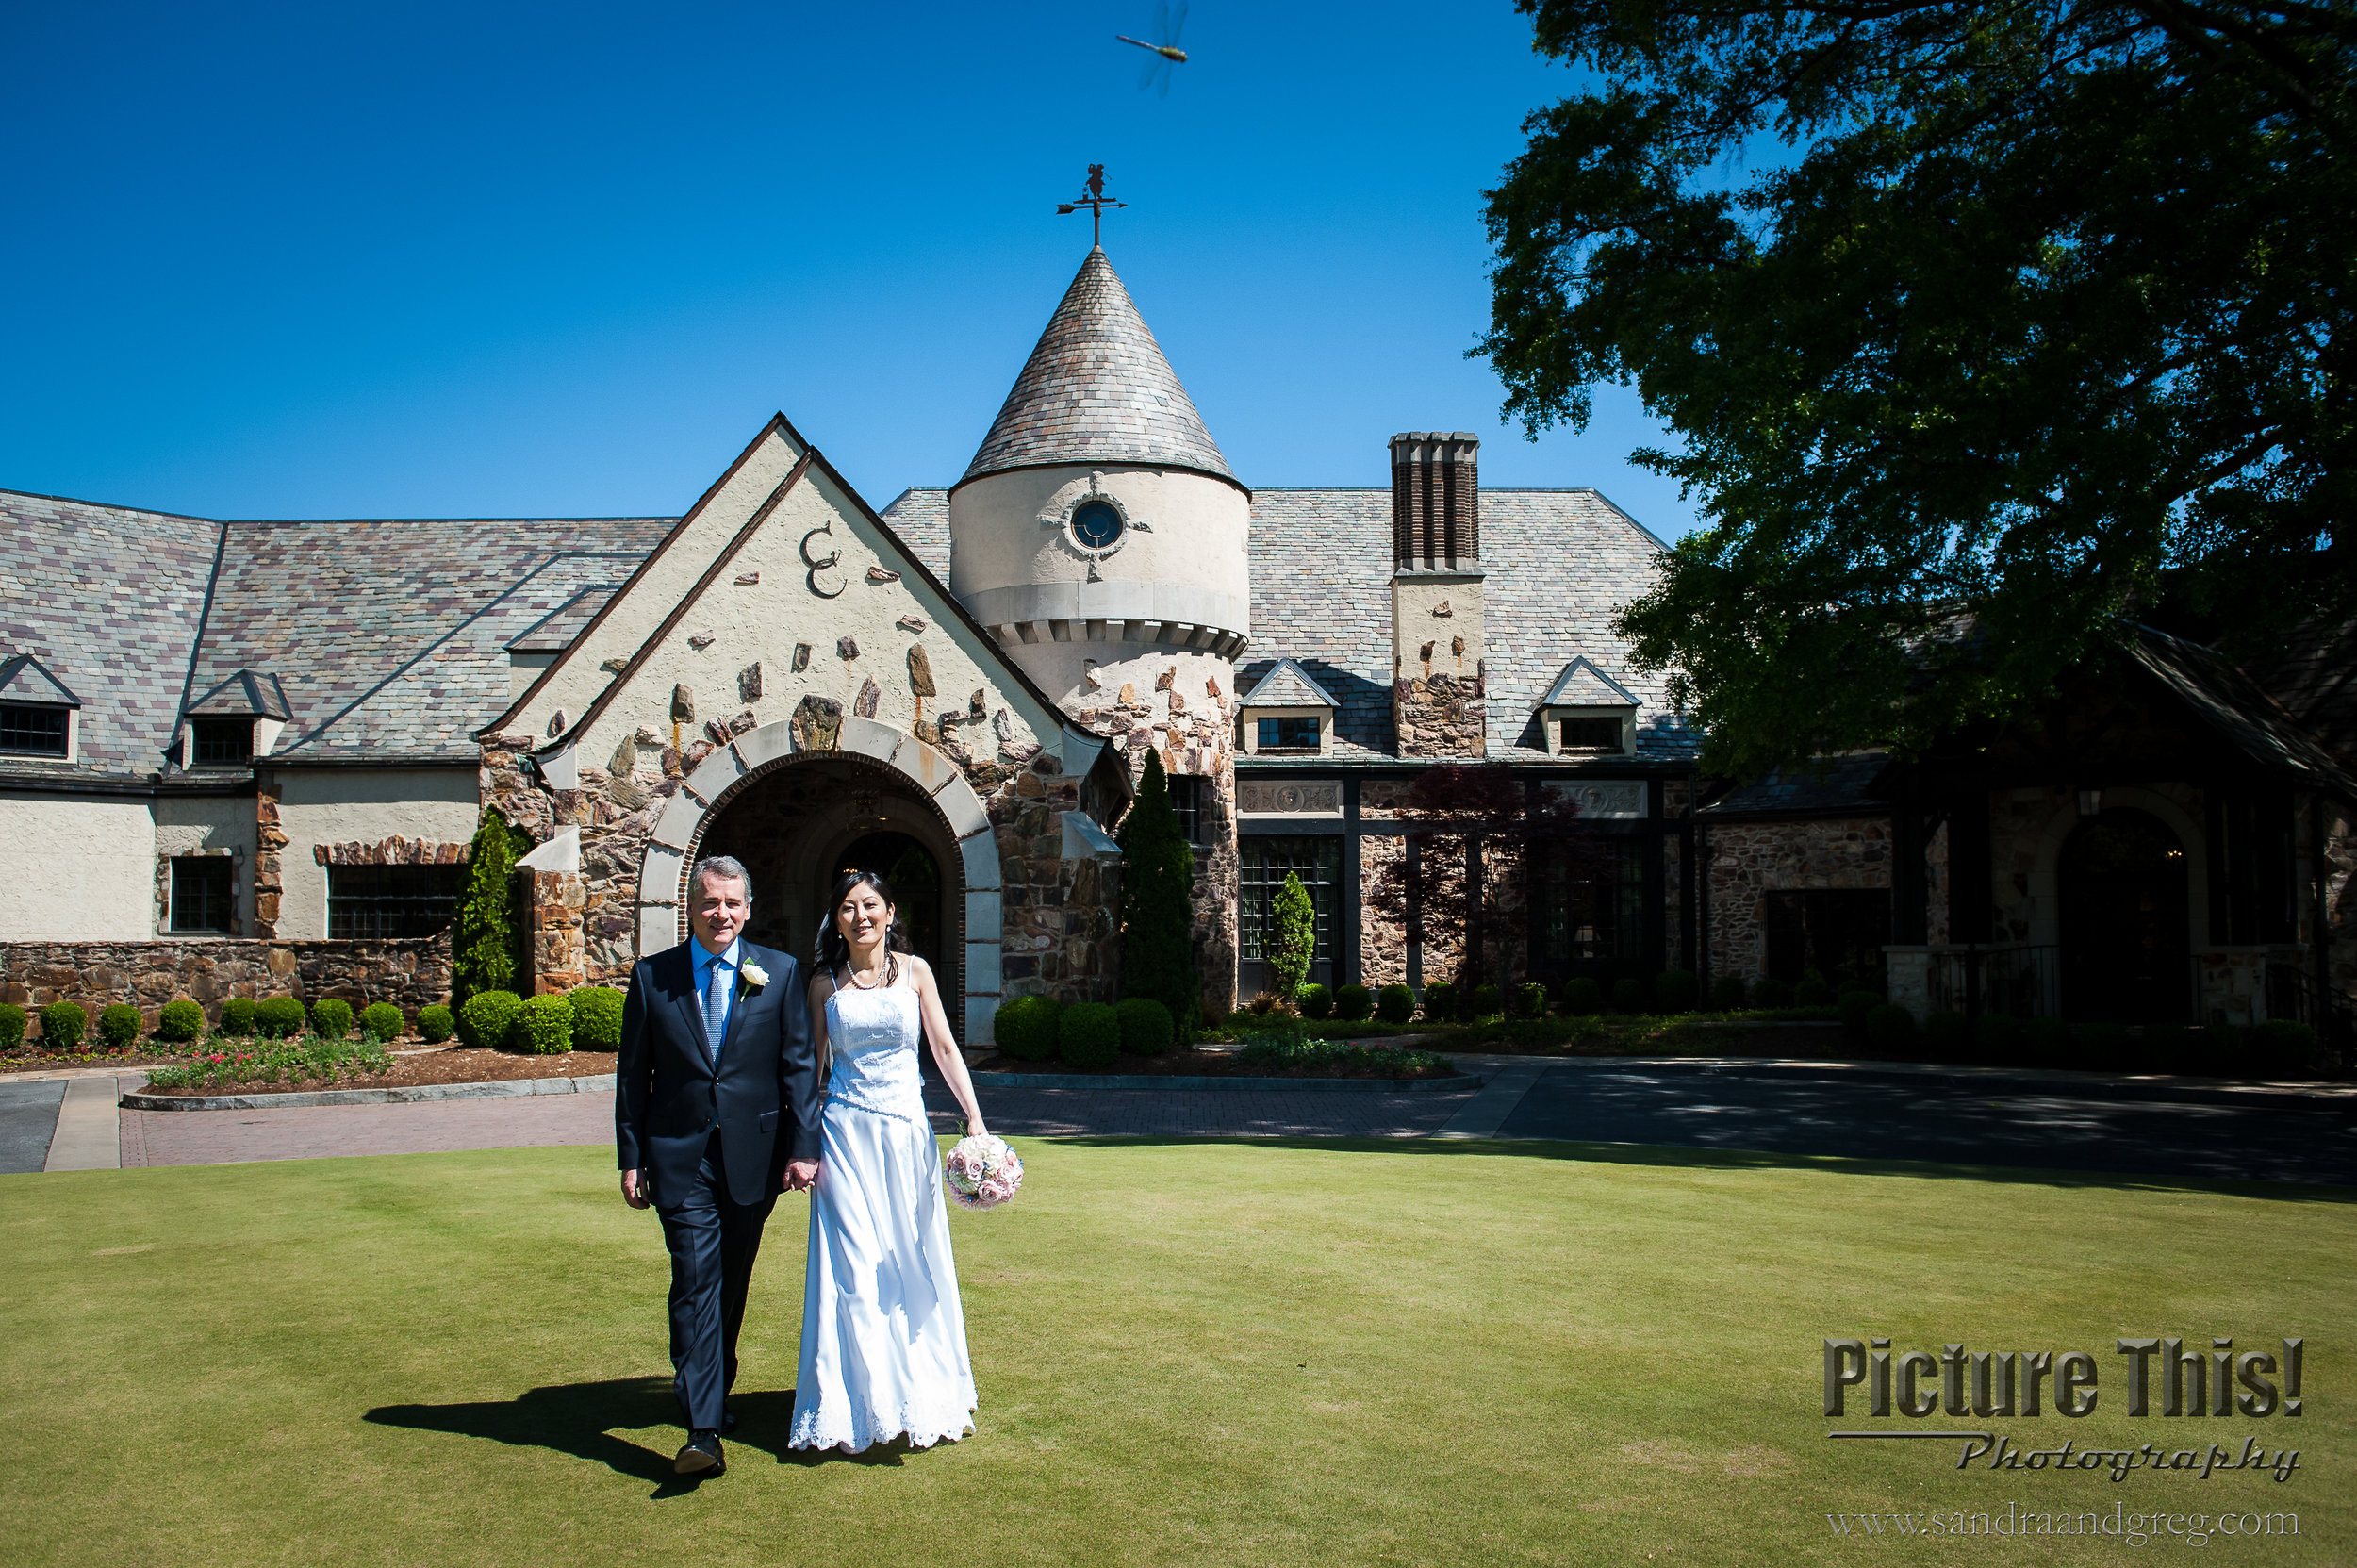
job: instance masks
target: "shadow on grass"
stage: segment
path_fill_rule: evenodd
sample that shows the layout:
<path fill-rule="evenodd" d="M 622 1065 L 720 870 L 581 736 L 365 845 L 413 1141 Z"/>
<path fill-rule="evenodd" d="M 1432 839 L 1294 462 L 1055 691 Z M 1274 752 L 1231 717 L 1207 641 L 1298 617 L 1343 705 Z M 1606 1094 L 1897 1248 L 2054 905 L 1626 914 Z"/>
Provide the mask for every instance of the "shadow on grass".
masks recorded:
<path fill-rule="evenodd" d="M 669 1378 L 638 1378 L 531 1389 L 514 1400 L 377 1407 L 363 1417 L 373 1424 L 472 1437 L 518 1447 L 538 1447 L 602 1464 L 619 1475 L 654 1484 L 656 1499 L 692 1492 L 701 1478 L 675 1475 L 672 1456 L 618 1435 L 615 1431 L 678 1426 L 680 1410 Z M 728 1404 L 739 1426 L 723 1440 L 727 1447 L 766 1452 L 779 1463 L 810 1467 L 829 1463 L 899 1466 L 910 1450 L 904 1441 L 852 1454 L 789 1447 L 795 1389 L 733 1393 Z"/>
<path fill-rule="evenodd" d="M 2167 1193 L 2207 1193 L 2292 1202 L 2345 1205 L 2357 1200 L 2357 1186 L 1904 1160 L 1719 1147 L 1570 1140 L 1442 1138 L 1341 1138 L 1249 1135 L 1059 1134 L 1041 1137 L 1041 1142 L 1087 1147 L 1228 1145 L 1329 1153 L 1360 1152 L 1446 1157 L 1498 1156 L 1693 1170 L 1817 1170 L 1842 1174 L 1968 1181 L 1981 1184 Z"/>

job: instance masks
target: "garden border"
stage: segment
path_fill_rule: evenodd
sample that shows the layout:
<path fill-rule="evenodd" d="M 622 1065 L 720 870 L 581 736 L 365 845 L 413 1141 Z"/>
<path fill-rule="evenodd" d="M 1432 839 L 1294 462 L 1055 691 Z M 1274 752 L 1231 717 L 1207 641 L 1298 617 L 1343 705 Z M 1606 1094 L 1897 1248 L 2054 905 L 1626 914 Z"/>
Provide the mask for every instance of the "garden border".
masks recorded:
<path fill-rule="evenodd" d="M 274 1094 L 215 1096 L 184 1096 L 135 1092 L 123 1095 L 118 1104 L 124 1109 L 165 1112 L 281 1109 L 576 1094 L 614 1091 L 618 1076 L 610 1073 L 572 1078 L 544 1078 L 365 1089 L 302 1091 Z"/>

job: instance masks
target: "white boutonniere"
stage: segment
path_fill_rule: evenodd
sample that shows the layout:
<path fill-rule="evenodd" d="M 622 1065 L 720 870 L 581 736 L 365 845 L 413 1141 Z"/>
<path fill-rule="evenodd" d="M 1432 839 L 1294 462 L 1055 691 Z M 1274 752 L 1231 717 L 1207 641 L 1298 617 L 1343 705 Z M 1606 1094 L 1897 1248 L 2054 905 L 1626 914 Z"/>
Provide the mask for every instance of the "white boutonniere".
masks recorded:
<path fill-rule="evenodd" d="M 769 982 L 769 977 L 766 971 L 759 966 L 748 963 L 742 966 L 739 971 L 749 986 L 758 989 L 766 986 Z"/>

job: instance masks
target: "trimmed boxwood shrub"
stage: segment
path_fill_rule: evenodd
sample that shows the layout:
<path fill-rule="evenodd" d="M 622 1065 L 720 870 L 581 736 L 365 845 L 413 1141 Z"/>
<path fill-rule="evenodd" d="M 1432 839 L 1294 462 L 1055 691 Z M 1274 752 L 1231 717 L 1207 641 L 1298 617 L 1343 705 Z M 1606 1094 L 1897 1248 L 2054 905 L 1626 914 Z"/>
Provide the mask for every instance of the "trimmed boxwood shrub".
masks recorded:
<path fill-rule="evenodd" d="M 1417 1004 L 1413 989 L 1404 983 L 1393 983 L 1382 986 L 1377 1000 L 1376 1015 L 1384 1023 L 1404 1024 L 1412 1019 Z"/>
<path fill-rule="evenodd" d="M 513 1027 L 516 1043 L 534 1055 L 569 1054 L 574 1046 L 574 1011 L 569 995 L 546 994 L 524 999 Z"/>
<path fill-rule="evenodd" d="M 359 1017 L 360 1026 L 371 1038 L 381 1044 L 387 1043 L 400 1036 L 404 1026 L 402 1013 L 397 1006 L 385 1002 L 377 1002 L 365 1007 Z"/>
<path fill-rule="evenodd" d="M 1132 1055 L 1156 1056 L 1169 1049 L 1175 1039 L 1176 1026 L 1167 1008 L 1155 999 L 1132 997 L 1125 999 L 1115 1007 L 1122 1050 Z"/>
<path fill-rule="evenodd" d="M 1480 1017 L 1493 1017 L 1501 1015 L 1504 1010 L 1504 999 L 1500 987 L 1493 983 L 1485 982 L 1475 987 L 1473 992 L 1473 1011 L 1475 1015 Z"/>
<path fill-rule="evenodd" d="M 522 1008 L 522 999 L 514 993 L 502 990 L 486 990 L 469 999 L 458 1014 L 458 1034 L 464 1045 L 475 1048 L 505 1048 L 516 1019 Z"/>
<path fill-rule="evenodd" d="M 417 1021 L 420 1036 L 426 1044 L 441 1044 L 451 1039 L 455 1032 L 455 1019 L 451 1007 L 435 1003 L 420 1010 Z"/>
<path fill-rule="evenodd" d="M 2066 1066 L 2068 1057 L 2072 1048 L 2071 1031 L 2068 1022 L 2058 1017 L 2036 1017 L 2028 1021 L 2025 1032 L 2025 1055 L 2029 1065 L 2043 1067 Z"/>
<path fill-rule="evenodd" d="M 574 1013 L 573 1042 L 578 1049 L 602 1051 L 618 1051 L 626 993 L 607 986 L 583 985 L 568 994 Z"/>
<path fill-rule="evenodd" d="M 87 1015 L 78 1004 L 61 1001 L 49 1004 L 41 1009 L 41 1048 L 50 1050 L 71 1049 L 80 1043 L 88 1024 Z"/>
<path fill-rule="evenodd" d="M 1362 1021 L 1370 1017 L 1375 1008 L 1375 997 L 1368 987 L 1360 984 L 1345 984 L 1337 988 L 1334 995 L 1334 1018 L 1345 1022 Z"/>
<path fill-rule="evenodd" d="M 1789 1008 L 1795 1004 L 1795 989 L 1788 982 L 1770 977 L 1759 980 L 1751 989 L 1751 1003 L 1755 1009 L 1769 1010 Z"/>
<path fill-rule="evenodd" d="M 2097 1023 L 2084 1026 L 2078 1032 L 2078 1065 L 2091 1069 L 2110 1071 L 2127 1070 L 2134 1065 L 2133 1041 L 2127 1025 L 2116 1023 Z"/>
<path fill-rule="evenodd" d="M 1976 1022 L 1978 1053 L 1983 1061 L 2000 1065 L 2012 1065 L 2022 1061 L 2025 1052 L 2026 1033 L 2022 1020 L 2006 1015 L 1984 1013 Z"/>
<path fill-rule="evenodd" d="M 1801 980 L 1793 993 L 1793 1004 L 1805 1007 L 1821 1007 L 1832 1005 L 1836 999 L 1835 988 L 1821 973 L 1812 968 L 1805 971 Z"/>
<path fill-rule="evenodd" d="M 2301 1077 L 2313 1071 L 2317 1034 L 2310 1025 L 2288 1019 L 2269 1019 L 2250 1032 L 2250 1059 L 2252 1069 L 2270 1076 Z"/>
<path fill-rule="evenodd" d="M 1561 1011 L 1570 1016 L 1589 1016 L 1601 1013 L 1604 1006 L 1604 994 L 1600 982 L 1593 978 L 1580 977 L 1568 981 L 1563 989 Z"/>
<path fill-rule="evenodd" d="M 1713 1011 L 1729 1012 L 1740 1010 L 1745 1006 L 1746 991 L 1744 981 L 1739 976 L 1727 975 L 1714 978 L 1710 989 L 1710 1004 Z"/>
<path fill-rule="evenodd" d="M 1626 1014 L 1641 1014 L 1646 1008 L 1646 988 L 1642 982 L 1633 977 L 1624 977 L 1615 982 L 1611 996 L 1615 1011 Z"/>
<path fill-rule="evenodd" d="M 1963 1061 L 1972 1054 L 1973 1029 L 1963 1014 L 1950 1010 L 1940 1010 L 1930 1014 L 1923 1022 L 1924 1035 L 1931 1050 L 1944 1061 Z"/>
<path fill-rule="evenodd" d="M 0 1049 L 15 1049 L 23 1043 L 28 1022 L 28 1015 L 24 1007 L 13 1004 L 0 1004 Z"/>
<path fill-rule="evenodd" d="M 255 1034 L 257 1004 L 252 998 L 233 998 L 224 1002 L 222 1009 L 221 1031 L 225 1035 L 238 1038 L 251 1037 Z"/>
<path fill-rule="evenodd" d="M 1423 1000 L 1423 1010 L 1426 1018 L 1437 1021 L 1452 1021 L 1456 1018 L 1459 1004 L 1457 985 L 1453 982 L 1440 981 L 1431 982 L 1426 986 Z"/>
<path fill-rule="evenodd" d="M 1052 999 L 1042 996 L 1013 998 L 997 1009 L 993 1033 L 999 1049 L 1022 1060 L 1044 1061 L 1057 1054 L 1061 1006 Z"/>
<path fill-rule="evenodd" d="M 1114 1008 L 1105 1003 L 1080 1002 L 1065 1008 L 1058 1021 L 1058 1053 L 1066 1064 L 1080 1069 L 1098 1069 L 1114 1062 L 1122 1047 L 1120 1020 Z"/>
<path fill-rule="evenodd" d="M 168 1003 L 160 1010 L 157 1035 L 163 1040 L 180 1043 L 191 1042 L 201 1038 L 205 1032 L 206 1020 L 202 1008 L 191 999 L 178 999 Z"/>
<path fill-rule="evenodd" d="M 311 1020 L 313 1029 L 322 1038 L 333 1041 L 341 1041 L 350 1035 L 354 1019 L 353 1010 L 347 1002 L 336 998 L 325 998 L 311 1006 Z"/>
<path fill-rule="evenodd" d="M 1916 1022 L 1906 1008 L 1889 1004 L 1875 1006 L 1867 1015 L 1866 1030 L 1869 1043 L 1877 1048 L 1888 1050 L 1903 1050 L 1912 1046 L 1916 1031 Z M 1768 982 L 1762 982 L 1762 990 Z"/>
<path fill-rule="evenodd" d="M 1657 1006 L 1664 1014 L 1682 1014 L 1693 1012 L 1699 998 L 1699 981 L 1691 972 L 1681 969 L 1665 969 L 1656 978 L 1654 989 Z"/>
<path fill-rule="evenodd" d="M 1334 1003 L 1332 992 L 1324 984 L 1312 982 L 1300 986 L 1294 996 L 1295 1006 L 1306 1018 L 1324 1020 L 1332 1015 Z"/>
<path fill-rule="evenodd" d="M 1873 1009 L 1883 1004 L 1883 999 L 1871 991 L 1854 990 L 1841 993 L 1835 1005 L 1845 1033 L 1854 1039 L 1862 1041 L 1865 1037 L 1867 1020 Z"/>
<path fill-rule="evenodd" d="M 98 1021 L 99 1038 L 110 1048 L 121 1049 L 128 1048 L 138 1039 L 143 1021 L 137 1008 L 117 1002 L 103 1009 Z"/>
<path fill-rule="evenodd" d="M 1515 1013 L 1518 1017 L 1527 1019 L 1546 1016 L 1549 1007 L 1547 989 L 1542 983 L 1533 982 L 1521 984 L 1515 989 Z"/>
<path fill-rule="evenodd" d="M 307 1016 L 303 1002 L 293 996 L 281 996 L 261 1000 L 255 1007 L 255 1019 L 256 1030 L 266 1039 L 290 1038 L 302 1033 Z"/>

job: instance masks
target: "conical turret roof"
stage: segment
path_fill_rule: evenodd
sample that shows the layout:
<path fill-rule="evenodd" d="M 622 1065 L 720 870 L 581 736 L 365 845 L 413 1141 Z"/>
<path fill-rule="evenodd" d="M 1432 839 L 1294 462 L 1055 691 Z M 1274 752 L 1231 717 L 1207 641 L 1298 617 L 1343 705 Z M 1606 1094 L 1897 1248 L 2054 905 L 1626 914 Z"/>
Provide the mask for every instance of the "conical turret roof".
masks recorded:
<path fill-rule="evenodd" d="M 961 483 L 1003 470 L 1045 465 L 1108 463 L 1162 466 L 1199 470 L 1239 484 L 1102 250 L 1093 247 L 1065 293 Z"/>

